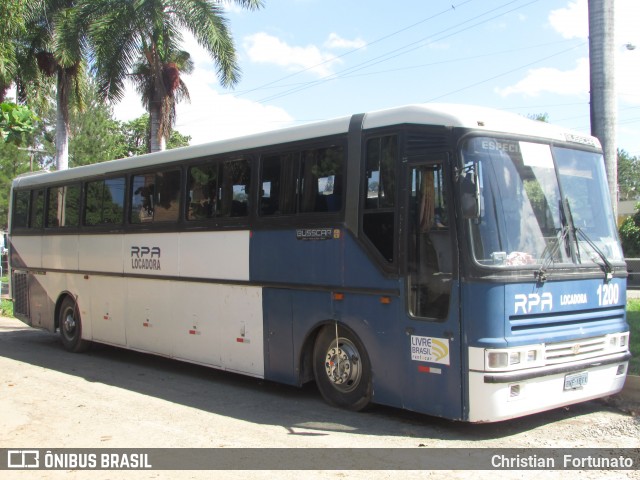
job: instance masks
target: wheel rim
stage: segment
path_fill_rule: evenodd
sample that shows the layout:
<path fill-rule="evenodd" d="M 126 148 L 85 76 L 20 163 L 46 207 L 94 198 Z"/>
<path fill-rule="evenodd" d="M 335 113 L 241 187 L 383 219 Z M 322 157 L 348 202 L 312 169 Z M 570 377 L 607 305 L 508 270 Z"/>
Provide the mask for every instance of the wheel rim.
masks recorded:
<path fill-rule="evenodd" d="M 73 339 L 76 335 L 77 325 L 73 310 L 68 308 L 63 315 L 62 328 L 63 333 L 65 337 L 69 339 Z"/>
<path fill-rule="evenodd" d="M 352 341 L 346 338 L 339 338 L 337 344 L 335 341 L 330 344 L 325 356 L 325 372 L 332 386 L 342 392 L 349 392 L 357 388 L 362 375 L 362 371 L 360 357 L 358 350 Z"/>

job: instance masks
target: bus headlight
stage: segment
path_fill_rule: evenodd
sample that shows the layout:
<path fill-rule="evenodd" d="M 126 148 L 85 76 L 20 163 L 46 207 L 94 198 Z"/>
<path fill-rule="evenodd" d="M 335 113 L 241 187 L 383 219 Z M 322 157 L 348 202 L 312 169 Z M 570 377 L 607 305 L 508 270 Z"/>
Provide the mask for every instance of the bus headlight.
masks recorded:
<path fill-rule="evenodd" d="M 530 346 L 531 345 L 516 348 L 504 349 L 485 349 L 485 368 L 487 371 L 494 370 L 511 370 L 522 369 L 540 366 L 544 364 L 543 345 L 538 345 Z"/>
<path fill-rule="evenodd" d="M 508 352 L 503 352 L 487 351 L 487 366 L 492 369 L 505 368 L 508 366 Z"/>
<path fill-rule="evenodd" d="M 619 351 L 625 351 L 628 349 L 629 339 L 629 332 L 622 332 L 624 333 L 608 334 L 605 343 L 605 347 L 608 351 L 612 352 Z"/>

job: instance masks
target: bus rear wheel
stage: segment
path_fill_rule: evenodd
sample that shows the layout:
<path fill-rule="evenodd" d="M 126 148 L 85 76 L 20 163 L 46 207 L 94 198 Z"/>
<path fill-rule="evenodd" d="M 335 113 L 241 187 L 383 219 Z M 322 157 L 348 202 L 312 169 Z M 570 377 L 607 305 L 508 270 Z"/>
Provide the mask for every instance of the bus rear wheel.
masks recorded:
<path fill-rule="evenodd" d="M 69 351 L 75 353 L 85 352 L 90 346 L 90 342 L 82 339 L 82 324 L 80 314 L 78 310 L 76 301 L 72 298 L 67 296 L 62 302 L 59 312 L 58 323 L 61 338 L 64 348 Z"/>
<path fill-rule="evenodd" d="M 315 341 L 313 366 L 316 383 L 324 399 L 331 405 L 355 411 L 361 411 L 369 405 L 372 395 L 372 384 L 371 365 L 366 350 L 357 336 L 345 328 L 332 326 L 328 326 L 322 329 Z"/>

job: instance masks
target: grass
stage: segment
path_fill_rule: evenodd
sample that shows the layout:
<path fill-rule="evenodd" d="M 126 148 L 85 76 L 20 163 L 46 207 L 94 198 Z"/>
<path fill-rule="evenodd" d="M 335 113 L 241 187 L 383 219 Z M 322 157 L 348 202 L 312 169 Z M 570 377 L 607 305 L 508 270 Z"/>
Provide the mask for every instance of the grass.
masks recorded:
<path fill-rule="evenodd" d="M 9 300 L 5 299 L 2 299 L 0 303 L 0 315 L 4 316 L 5 317 L 13 317 L 13 302 Z"/>
<path fill-rule="evenodd" d="M 13 302 L 7 299 L 2 299 L 0 302 L 0 315 L 8 317 L 13 317 Z M 8 276 L 4 276 L 0 278 L 0 282 L 4 284 L 8 282 Z"/>
<path fill-rule="evenodd" d="M 640 375 L 640 299 L 629 299 L 627 305 L 627 321 L 630 326 L 630 350 L 633 356 L 629 365 L 629 374 L 634 375 Z"/>

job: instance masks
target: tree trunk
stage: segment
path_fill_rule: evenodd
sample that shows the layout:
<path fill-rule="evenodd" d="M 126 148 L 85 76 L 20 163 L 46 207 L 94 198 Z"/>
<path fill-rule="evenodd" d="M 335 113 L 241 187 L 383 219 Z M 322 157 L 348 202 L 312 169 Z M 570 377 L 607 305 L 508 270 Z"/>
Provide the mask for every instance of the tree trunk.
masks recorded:
<path fill-rule="evenodd" d="M 149 109 L 150 123 L 150 128 L 149 149 L 150 153 L 166 150 L 166 142 L 164 137 L 161 133 L 162 129 L 161 127 L 162 123 L 162 102 L 158 99 L 154 98 L 150 103 Z"/>
<path fill-rule="evenodd" d="M 590 64 L 591 134 L 598 138 L 602 144 L 614 218 L 617 222 L 618 187 L 617 176 L 617 154 L 616 133 L 617 111 L 615 85 L 614 46 L 614 0 L 589 0 L 589 42 Z"/>
<path fill-rule="evenodd" d="M 56 164 L 57 170 L 65 170 L 69 168 L 68 161 L 69 163 L 69 134 L 70 130 L 69 123 L 69 94 L 71 87 L 71 78 L 62 68 L 58 68 L 57 77 L 57 91 L 56 98 L 57 102 L 56 121 Z"/>

